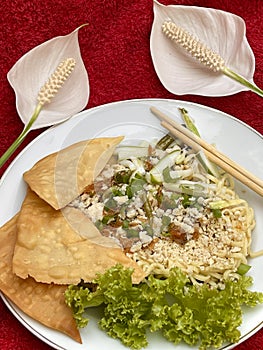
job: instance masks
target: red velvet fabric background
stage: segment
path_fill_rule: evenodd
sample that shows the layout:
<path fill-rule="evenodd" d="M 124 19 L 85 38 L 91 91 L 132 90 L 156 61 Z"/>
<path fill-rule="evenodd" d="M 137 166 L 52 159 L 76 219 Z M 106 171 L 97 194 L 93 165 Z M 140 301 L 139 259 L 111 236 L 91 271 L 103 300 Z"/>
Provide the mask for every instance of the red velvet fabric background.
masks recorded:
<path fill-rule="evenodd" d="M 29 0 L 1 0 L 2 9 L 0 19 L 1 28 L 0 35 L 0 152 L 1 155 L 22 130 L 23 126 L 16 112 L 14 92 L 7 82 L 6 74 L 19 58 L 29 50 L 47 40 L 60 35 L 66 35 L 80 25 L 88 22 L 89 26 L 81 30 L 79 38 L 82 55 L 88 72 L 91 91 L 88 108 L 114 101 L 137 98 L 166 98 L 186 100 L 195 102 L 219 109 L 236 117 L 263 134 L 263 99 L 251 92 L 244 92 L 228 97 L 177 96 L 167 92 L 158 79 L 152 64 L 149 48 L 149 40 L 153 17 L 153 5 L 152 0 L 52 0 L 35 1 Z M 162 0 L 162 4 L 175 4 L 211 7 L 228 11 L 240 16 L 245 20 L 247 28 L 247 37 L 256 58 L 256 69 L 254 80 L 258 86 L 263 87 L 263 25 L 263 0 Z M 22 326 L 8 310 L 0 299 L 0 350 L 26 350 L 30 349 L 45 350 L 51 349 Z M 263 329 L 248 340 L 237 346 L 238 350 L 248 349 L 253 350 L 263 349 Z M 44 130 L 32 131 L 16 153 L 22 150 L 24 146 Z M 1 177 L 8 164 L 1 169 Z"/>

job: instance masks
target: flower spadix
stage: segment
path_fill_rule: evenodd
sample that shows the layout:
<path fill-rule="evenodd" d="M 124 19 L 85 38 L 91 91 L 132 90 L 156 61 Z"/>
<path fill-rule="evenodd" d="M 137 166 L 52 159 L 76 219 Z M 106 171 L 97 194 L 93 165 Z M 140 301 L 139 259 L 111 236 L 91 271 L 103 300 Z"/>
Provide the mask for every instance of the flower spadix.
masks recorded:
<path fill-rule="evenodd" d="M 55 71 L 51 76 L 49 79 L 40 90 L 38 94 L 38 101 L 41 106 L 43 106 L 47 103 L 50 103 L 52 99 L 53 98 L 72 72 L 74 68 L 76 63 L 75 59 L 71 58 L 69 58 L 61 62 Z"/>
<path fill-rule="evenodd" d="M 154 18 L 150 43 L 153 62 L 157 75 L 166 89 L 177 95 L 192 94 L 208 96 L 224 96 L 251 89 L 254 85 L 253 78 L 255 67 L 255 58 L 246 38 L 246 28 L 243 19 L 231 13 L 215 9 L 192 6 L 175 5 L 165 6 L 154 0 Z M 243 79 L 242 83 L 237 79 Z"/>

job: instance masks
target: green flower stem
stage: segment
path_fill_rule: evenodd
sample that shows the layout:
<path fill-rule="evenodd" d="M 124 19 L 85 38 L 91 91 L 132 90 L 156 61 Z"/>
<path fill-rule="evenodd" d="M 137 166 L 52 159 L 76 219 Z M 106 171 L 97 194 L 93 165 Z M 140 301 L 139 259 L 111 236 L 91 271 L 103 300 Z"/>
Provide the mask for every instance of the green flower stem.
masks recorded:
<path fill-rule="evenodd" d="M 15 151 L 23 141 L 30 130 L 33 124 L 36 120 L 38 117 L 43 105 L 40 102 L 36 107 L 32 116 L 28 123 L 25 127 L 24 129 L 18 137 L 13 143 L 1 157 L 0 160 L 0 169 Z"/>
<path fill-rule="evenodd" d="M 258 87 L 254 84 L 250 82 L 243 77 L 226 67 L 225 67 L 222 69 L 222 73 L 234 80 L 250 89 L 252 91 L 259 95 L 259 96 L 263 97 L 263 90 Z"/>

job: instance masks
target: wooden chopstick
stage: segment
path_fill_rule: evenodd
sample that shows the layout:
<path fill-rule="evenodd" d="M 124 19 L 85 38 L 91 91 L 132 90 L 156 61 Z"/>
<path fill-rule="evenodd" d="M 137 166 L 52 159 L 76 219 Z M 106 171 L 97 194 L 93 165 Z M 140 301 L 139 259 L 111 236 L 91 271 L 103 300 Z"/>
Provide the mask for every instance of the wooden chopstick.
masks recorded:
<path fill-rule="evenodd" d="M 218 150 L 210 144 L 206 142 L 202 139 L 180 124 L 166 115 L 155 107 L 150 107 L 151 112 L 161 120 L 161 125 L 169 131 L 170 133 L 179 138 L 186 144 L 193 148 L 196 151 L 203 151 L 206 157 L 210 160 L 231 175 L 251 189 L 263 197 L 263 181 L 236 163 Z"/>

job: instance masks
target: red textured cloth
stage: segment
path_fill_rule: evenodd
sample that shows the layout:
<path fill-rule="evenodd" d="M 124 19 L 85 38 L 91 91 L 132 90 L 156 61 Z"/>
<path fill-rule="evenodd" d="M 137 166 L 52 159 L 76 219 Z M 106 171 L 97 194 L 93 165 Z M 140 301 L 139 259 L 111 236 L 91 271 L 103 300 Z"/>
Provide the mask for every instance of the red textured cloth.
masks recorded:
<path fill-rule="evenodd" d="M 1 155 L 22 130 L 23 126 L 16 112 L 14 92 L 7 82 L 6 74 L 19 58 L 32 48 L 53 37 L 67 34 L 80 25 L 89 22 L 89 26 L 82 31 L 79 37 L 82 55 L 89 75 L 91 93 L 87 108 L 115 101 L 137 98 L 166 98 L 186 100 L 195 102 L 219 109 L 236 117 L 263 134 L 263 99 L 250 92 L 244 92 L 228 97 L 177 96 L 167 92 L 160 82 L 153 67 L 149 49 L 149 40 L 153 17 L 153 4 L 151 0 L 91 0 L 55 0 L 38 1 L 26 0 L 1 0 L 2 9 L 0 19 L 1 26 L 0 37 L 0 89 L 1 93 L 0 114 L 0 133 L 1 137 L 0 148 Z M 254 79 L 258 86 L 263 87 L 263 36 L 262 32 L 263 8 L 263 0 L 169 0 L 163 0 L 162 4 L 170 4 L 193 5 L 220 9 L 231 12 L 244 18 L 247 28 L 247 37 L 256 57 L 256 70 Z M 30 349 L 45 350 L 51 349 L 22 326 L 8 310 L 0 299 L 0 350 L 26 350 Z M 263 329 L 236 348 L 239 350 L 249 349 L 254 350 L 263 349 Z M 30 133 L 27 139 L 20 147 L 18 153 L 31 140 L 44 130 L 37 130 Z M 6 166 L 1 171 L 1 176 Z"/>

